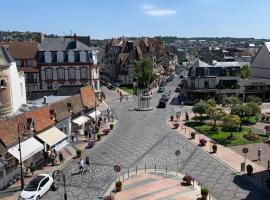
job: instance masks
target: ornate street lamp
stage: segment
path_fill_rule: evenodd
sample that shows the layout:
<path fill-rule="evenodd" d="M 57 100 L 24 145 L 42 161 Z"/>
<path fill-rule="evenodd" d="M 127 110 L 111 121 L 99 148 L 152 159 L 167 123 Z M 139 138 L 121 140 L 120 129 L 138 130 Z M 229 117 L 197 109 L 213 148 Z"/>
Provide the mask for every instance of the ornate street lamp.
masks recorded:
<path fill-rule="evenodd" d="M 22 159 L 21 144 L 21 135 L 24 135 L 26 132 L 26 127 L 24 123 L 19 123 L 18 126 L 18 135 L 19 149 L 18 149 L 20 157 L 20 166 L 21 182 L 21 190 L 25 189 L 24 188 L 24 181 L 23 168 Z"/>
<path fill-rule="evenodd" d="M 57 170 L 53 172 L 52 176 L 54 180 L 58 185 L 63 181 L 64 191 L 64 200 L 67 200 L 66 186 L 66 182 L 65 175 L 62 171 L 58 170 Z"/>

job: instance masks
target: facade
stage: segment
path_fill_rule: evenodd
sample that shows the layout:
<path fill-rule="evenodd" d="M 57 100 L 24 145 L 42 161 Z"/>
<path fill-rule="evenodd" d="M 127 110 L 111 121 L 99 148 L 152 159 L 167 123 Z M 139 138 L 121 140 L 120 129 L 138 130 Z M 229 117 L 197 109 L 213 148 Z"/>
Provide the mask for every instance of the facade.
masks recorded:
<path fill-rule="evenodd" d="M 93 49 L 82 43 L 83 42 L 78 41 L 76 35 L 72 38 L 47 38 L 43 39 L 39 47 L 38 54 L 38 64 L 40 71 L 40 82 L 41 90 L 53 90 L 57 88 L 62 85 L 88 85 L 92 86 L 95 91 L 100 91 L 99 74 L 99 67 L 97 57 L 97 52 Z"/>
<path fill-rule="evenodd" d="M 26 88 L 27 95 L 31 93 L 32 91 L 36 91 L 40 89 L 39 82 L 39 71 L 37 67 L 37 63 L 36 59 L 38 47 L 38 43 L 36 42 L 31 41 L 17 42 L 14 41 L 10 42 L 1 42 L 1 43 L 8 51 L 14 60 L 15 60 L 18 71 L 23 71 L 25 76 L 25 80 Z"/>
<path fill-rule="evenodd" d="M 16 65 L 16 63 L 4 47 L 0 46 L 0 116 L 1 118 L 5 118 L 14 114 L 18 111 L 22 104 L 26 104 L 26 101 L 25 80 L 23 72 L 18 72 Z"/>
<path fill-rule="evenodd" d="M 185 86 L 185 98 L 194 101 L 201 99 L 208 99 L 212 98 L 220 101 L 224 98 L 228 96 L 237 96 L 241 93 L 239 84 L 241 75 L 241 69 L 240 65 L 236 62 L 217 62 L 213 65 L 209 65 L 206 63 L 198 60 L 194 63 L 193 63 L 189 70 L 188 79 L 187 83 Z"/>
<path fill-rule="evenodd" d="M 133 83 L 134 66 L 136 62 L 145 59 L 149 59 L 153 63 L 154 69 L 162 68 L 162 55 L 163 45 L 162 41 L 158 39 L 146 38 L 142 37 L 134 41 L 130 41 L 125 38 L 114 39 L 108 40 L 102 61 L 101 74 L 103 81 L 108 82 L 117 82 L 122 85 L 128 85 Z"/>

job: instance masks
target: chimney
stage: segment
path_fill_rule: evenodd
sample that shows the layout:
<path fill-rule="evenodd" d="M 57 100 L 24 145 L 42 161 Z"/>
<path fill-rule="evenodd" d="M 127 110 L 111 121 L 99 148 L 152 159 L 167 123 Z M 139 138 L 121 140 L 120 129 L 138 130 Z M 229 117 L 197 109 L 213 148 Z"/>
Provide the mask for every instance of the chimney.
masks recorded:
<path fill-rule="evenodd" d="M 74 35 L 74 42 L 75 50 L 77 47 L 77 37 L 75 33 Z"/>
<path fill-rule="evenodd" d="M 43 99 L 43 104 L 47 104 L 47 96 L 44 96 Z"/>

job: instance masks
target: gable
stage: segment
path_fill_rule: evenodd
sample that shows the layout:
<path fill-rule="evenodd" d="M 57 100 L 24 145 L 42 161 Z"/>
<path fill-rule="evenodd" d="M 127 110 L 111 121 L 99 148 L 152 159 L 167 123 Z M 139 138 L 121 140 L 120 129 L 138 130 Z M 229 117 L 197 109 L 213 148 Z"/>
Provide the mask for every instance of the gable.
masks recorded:
<path fill-rule="evenodd" d="M 251 68 L 269 68 L 270 70 L 270 54 L 269 50 L 266 45 L 267 44 L 264 44 L 257 54 L 252 64 L 251 63 Z"/>

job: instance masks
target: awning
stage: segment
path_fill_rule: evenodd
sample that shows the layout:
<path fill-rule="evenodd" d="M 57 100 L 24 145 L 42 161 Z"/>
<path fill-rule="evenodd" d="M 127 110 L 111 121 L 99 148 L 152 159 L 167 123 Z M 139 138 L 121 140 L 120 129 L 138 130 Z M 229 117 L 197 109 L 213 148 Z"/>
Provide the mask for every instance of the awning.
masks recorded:
<path fill-rule="evenodd" d="M 90 117 L 94 119 L 95 119 L 96 115 L 98 118 L 101 114 L 101 112 L 97 110 L 96 109 L 96 113 L 95 115 L 95 111 L 89 114 Z"/>
<path fill-rule="evenodd" d="M 31 157 L 35 154 L 44 149 L 44 147 L 39 141 L 32 137 L 21 143 L 21 149 L 22 161 L 24 161 Z M 19 144 L 9 149 L 8 150 L 9 153 L 13 155 L 16 159 L 20 160 Z"/>
<path fill-rule="evenodd" d="M 40 134 L 37 135 L 38 139 L 39 138 L 51 147 L 60 142 L 66 138 L 67 138 L 67 135 L 55 127 L 53 127 L 45 131 Z"/>
<path fill-rule="evenodd" d="M 90 120 L 88 117 L 84 116 L 80 116 L 71 121 L 74 123 L 78 124 L 80 126 L 84 124 Z"/>

